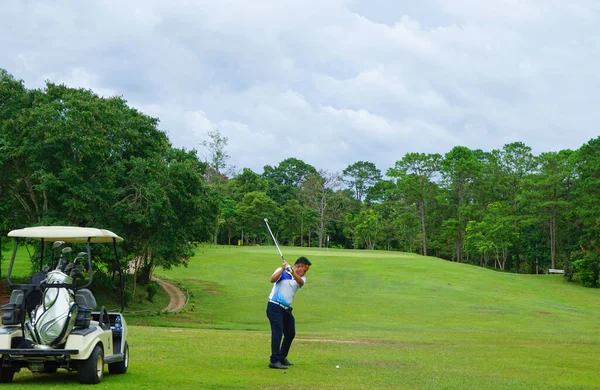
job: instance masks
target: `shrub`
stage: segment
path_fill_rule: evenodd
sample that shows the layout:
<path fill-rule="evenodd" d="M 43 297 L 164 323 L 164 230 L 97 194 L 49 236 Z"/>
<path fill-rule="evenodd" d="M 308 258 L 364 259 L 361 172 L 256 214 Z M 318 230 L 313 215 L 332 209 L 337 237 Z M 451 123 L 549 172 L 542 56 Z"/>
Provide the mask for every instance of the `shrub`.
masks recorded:
<path fill-rule="evenodd" d="M 158 283 L 154 281 L 150 281 L 147 286 L 146 289 L 146 290 L 148 294 L 148 300 L 153 303 L 153 299 L 155 295 L 158 291 L 159 285 Z"/>
<path fill-rule="evenodd" d="M 580 280 L 582 285 L 586 287 L 593 287 L 597 286 L 599 275 L 600 267 L 599 255 L 595 253 L 588 253 L 581 259 L 573 262 L 573 267 L 578 276 Z"/>

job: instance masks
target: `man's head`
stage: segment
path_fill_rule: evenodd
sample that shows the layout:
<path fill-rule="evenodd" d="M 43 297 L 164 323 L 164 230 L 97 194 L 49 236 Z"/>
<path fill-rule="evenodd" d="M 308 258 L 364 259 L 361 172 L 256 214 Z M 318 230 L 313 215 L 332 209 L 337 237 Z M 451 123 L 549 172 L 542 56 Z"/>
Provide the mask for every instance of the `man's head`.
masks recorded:
<path fill-rule="evenodd" d="M 302 256 L 302 257 L 298 258 L 295 263 L 293 269 L 294 267 L 294 272 L 296 272 L 300 277 L 304 276 L 309 269 L 312 264 L 311 263 L 306 257 Z"/>

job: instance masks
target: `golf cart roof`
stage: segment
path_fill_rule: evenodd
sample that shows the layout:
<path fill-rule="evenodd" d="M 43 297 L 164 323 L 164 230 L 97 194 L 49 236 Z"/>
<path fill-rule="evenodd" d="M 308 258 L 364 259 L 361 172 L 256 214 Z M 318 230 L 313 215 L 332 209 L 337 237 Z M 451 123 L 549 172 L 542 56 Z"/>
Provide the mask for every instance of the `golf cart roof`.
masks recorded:
<path fill-rule="evenodd" d="M 87 242 L 89 237 L 91 243 L 102 243 L 113 242 L 113 238 L 117 241 L 123 241 L 123 239 L 114 233 L 108 230 L 88 227 L 56 226 L 40 226 L 14 230 L 9 232 L 7 237 L 16 237 L 42 239 L 49 241 L 63 241 L 69 243 L 83 243 Z"/>

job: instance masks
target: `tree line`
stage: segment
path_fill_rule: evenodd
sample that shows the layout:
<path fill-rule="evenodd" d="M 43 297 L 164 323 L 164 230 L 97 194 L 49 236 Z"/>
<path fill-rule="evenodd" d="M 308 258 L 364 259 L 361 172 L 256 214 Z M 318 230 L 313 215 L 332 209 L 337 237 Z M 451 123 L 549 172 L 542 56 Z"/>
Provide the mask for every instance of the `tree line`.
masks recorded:
<path fill-rule="evenodd" d="M 141 282 L 147 282 L 154 267 L 179 265 L 189 257 L 196 242 L 208 241 L 219 244 L 261 244 L 270 241 L 263 220 L 267 218 L 278 240 L 285 245 L 405 251 L 514 272 L 534 273 L 553 268 L 565 269 L 568 280 L 574 277 L 588 287 L 598 284 L 600 242 L 600 137 L 589 141 L 577 150 L 563 150 L 536 155 L 522 142 L 510 143 L 497 150 L 485 151 L 456 146 L 443 155 L 412 152 L 400 157 L 394 166 L 383 172 L 370 161 L 356 161 L 341 172 L 324 171 L 292 156 L 257 173 L 247 168 L 237 171 L 228 165 L 227 138 L 215 128 L 204 143 L 209 155 L 203 162 L 195 150 L 173 148 L 165 132 L 158 129 L 159 121 L 131 108 L 122 97 L 102 98 L 90 90 L 72 88 L 47 82 L 44 89 L 26 89 L 24 83 L 0 68 L 0 237 L 10 230 L 28 225 L 59 224 L 98 226 L 112 229 L 127 238 L 124 248 L 125 258 L 139 261 Z"/>

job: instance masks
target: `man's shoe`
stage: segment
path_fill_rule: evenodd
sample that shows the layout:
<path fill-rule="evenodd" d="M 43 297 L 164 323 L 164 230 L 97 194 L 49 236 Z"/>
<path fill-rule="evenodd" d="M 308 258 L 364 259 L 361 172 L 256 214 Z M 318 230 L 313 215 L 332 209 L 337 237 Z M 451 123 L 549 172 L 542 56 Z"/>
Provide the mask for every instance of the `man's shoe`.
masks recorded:
<path fill-rule="evenodd" d="M 276 363 L 269 363 L 269 368 L 278 369 L 287 369 L 288 367 L 279 362 L 274 362 Z"/>
<path fill-rule="evenodd" d="M 290 362 L 287 358 L 283 358 L 280 362 L 282 364 L 286 366 L 293 366 L 294 364 Z"/>

